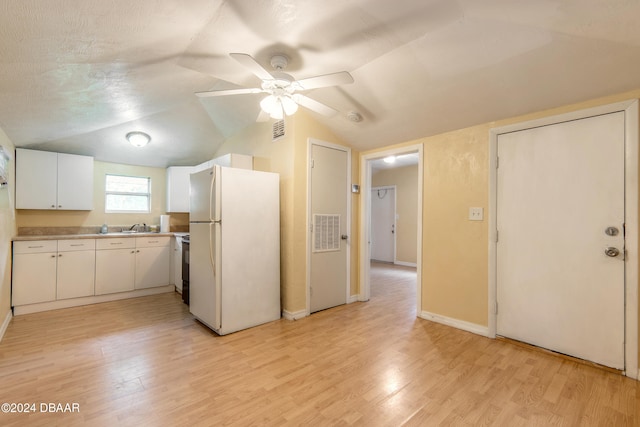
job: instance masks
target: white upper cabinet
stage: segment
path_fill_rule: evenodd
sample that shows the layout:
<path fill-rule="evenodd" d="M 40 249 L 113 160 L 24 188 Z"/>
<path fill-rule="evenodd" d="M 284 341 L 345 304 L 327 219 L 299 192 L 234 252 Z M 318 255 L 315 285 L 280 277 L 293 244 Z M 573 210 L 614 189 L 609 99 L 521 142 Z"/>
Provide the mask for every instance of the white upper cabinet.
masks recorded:
<path fill-rule="evenodd" d="M 92 157 L 58 153 L 57 163 L 58 167 L 57 176 L 57 209 L 74 210 L 93 210 L 93 204 L 94 165 Z"/>
<path fill-rule="evenodd" d="M 245 169 L 253 169 L 253 157 L 249 155 L 245 155 L 230 153 L 200 164 L 195 166 L 173 166 L 167 168 L 167 203 L 166 212 L 171 213 L 188 213 L 190 200 L 190 174 L 195 173 L 211 168 L 215 165 Z"/>
<path fill-rule="evenodd" d="M 19 209 L 56 209 L 57 203 L 57 153 L 20 149 L 16 149 L 16 207 Z"/>
<path fill-rule="evenodd" d="M 232 153 L 215 158 L 211 162 L 214 164 L 219 165 L 225 167 L 230 167 L 244 169 L 253 169 L 253 157 L 248 155 L 244 155 Z"/>
<path fill-rule="evenodd" d="M 16 209 L 24 209 L 93 210 L 93 157 L 23 149 L 17 148 L 16 153 Z"/>
<path fill-rule="evenodd" d="M 189 213 L 189 198 L 190 174 L 194 172 L 194 167 L 188 166 L 176 166 L 167 168 L 167 212 L 182 213 Z"/>

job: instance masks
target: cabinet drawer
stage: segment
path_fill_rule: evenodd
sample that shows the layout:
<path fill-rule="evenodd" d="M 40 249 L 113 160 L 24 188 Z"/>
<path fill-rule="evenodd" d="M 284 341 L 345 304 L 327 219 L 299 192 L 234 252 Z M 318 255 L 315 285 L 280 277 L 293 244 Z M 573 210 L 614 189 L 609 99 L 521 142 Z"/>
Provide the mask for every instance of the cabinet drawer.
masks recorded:
<path fill-rule="evenodd" d="M 136 248 L 150 247 L 165 246 L 170 246 L 170 236 L 146 236 L 144 237 L 136 237 Z"/>
<path fill-rule="evenodd" d="M 107 238 L 103 239 L 98 239 L 96 243 L 96 250 L 112 249 L 116 249 L 135 248 L 135 239 L 131 238 Z"/>
<path fill-rule="evenodd" d="M 13 252 L 17 254 L 20 253 L 34 253 L 53 252 L 57 251 L 57 240 L 45 240 L 43 241 L 17 241 L 13 242 Z"/>
<path fill-rule="evenodd" d="M 96 247 L 96 243 L 95 239 L 75 239 L 71 240 L 58 240 L 58 252 L 72 251 L 89 250 L 94 250 Z"/>

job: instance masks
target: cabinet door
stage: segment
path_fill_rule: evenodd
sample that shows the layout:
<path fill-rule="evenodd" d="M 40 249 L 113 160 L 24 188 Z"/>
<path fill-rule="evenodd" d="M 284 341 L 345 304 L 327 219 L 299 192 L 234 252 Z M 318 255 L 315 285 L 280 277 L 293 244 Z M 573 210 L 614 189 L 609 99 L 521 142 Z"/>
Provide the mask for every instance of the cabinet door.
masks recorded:
<path fill-rule="evenodd" d="M 135 249 L 126 248 L 128 249 L 96 250 L 96 269 L 95 294 L 97 295 L 129 291 L 134 290 L 135 265 Z"/>
<path fill-rule="evenodd" d="M 14 254 L 13 261 L 12 296 L 12 305 L 17 306 L 52 301 L 56 299 L 56 252 L 43 252 L 41 253 L 22 253 Z"/>
<path fill-rule="evenodd" d="M 57 176 L 57 209 L 66 210 L 93 210 L 93 157 L 58 153 L 57 162 L 58 167 Z"/>
<path fill-rule="evenodd" d="M 138 289 L 169 285 L 169 278 L 170 248 L 168 244 L 167 246 L 137 248 L 136 253 L 136 267 L 135 288 Z"/>
<path fill-rule="evenodd" d="M 16 209 L 56 209 L 57 204 L 56 200 L 57 186 L 57 153 L 23 149 L 16 149 Z"/>
<path fill-rule="evenodd" d="M 95 251 L 89 249 L 88 251 L 58 252 L 57 273 L 57 299 L 63 299 L 90 296 L 94 295 L 95 271 Z"/>
<path fill-rule="evenodd" d="M 189 213 L 189 199 L 190 195 L 189 191 L 190 187 L 190 174 L 194 171 L 194 167 L 169 167 L 167 170 L 167 212 L 178 212 Z"/>

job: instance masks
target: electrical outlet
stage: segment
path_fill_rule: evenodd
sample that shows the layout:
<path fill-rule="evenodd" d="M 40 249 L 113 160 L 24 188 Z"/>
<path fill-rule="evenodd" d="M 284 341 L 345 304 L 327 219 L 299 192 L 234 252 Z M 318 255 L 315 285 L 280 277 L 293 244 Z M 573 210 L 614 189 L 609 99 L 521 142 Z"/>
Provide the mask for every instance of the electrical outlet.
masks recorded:
<path fill-rule="evenodd" d="M 469 220 L 476 221 L 482 221 L 483 219 L 483 208 L 481 207 L 470 207 L 469 210 Z"/>

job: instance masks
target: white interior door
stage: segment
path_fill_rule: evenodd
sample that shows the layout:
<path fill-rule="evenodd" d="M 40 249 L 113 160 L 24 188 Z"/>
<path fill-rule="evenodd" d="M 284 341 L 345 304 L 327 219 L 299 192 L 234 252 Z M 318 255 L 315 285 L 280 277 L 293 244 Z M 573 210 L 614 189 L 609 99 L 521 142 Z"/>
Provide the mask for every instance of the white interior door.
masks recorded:
<path fill-rule="evenodd" d="M 371 194 L 371 259 L 376 261 L 391 262 L 395 262 L 395 230 L 396 204 L 395 189 L 392 187 L 381 187 L 379 188 L 373 188 Z"/>
<path fill-rule="evenodd" d="M 497 334 L 619 369 L 624 369 L 624 155 L 624 112 L 619 112 L 500 135 L 498 141 L 497 202 Z M 615 248 L 619 254 L 612 249 L 606 255 L 605 248 Z"/>
<path fill-rule="evenodd" d="M 348 214 L 348 151 L 315 144 L 311 144 L 310 198 L 311 202 L 310 206 L 312 229 L 311 235 L 310 276 L 310 312 L 314 312 L 346 303 L 348 279 L 347 256 L 348 252 L 347 227 L 349 219 Z"/>

